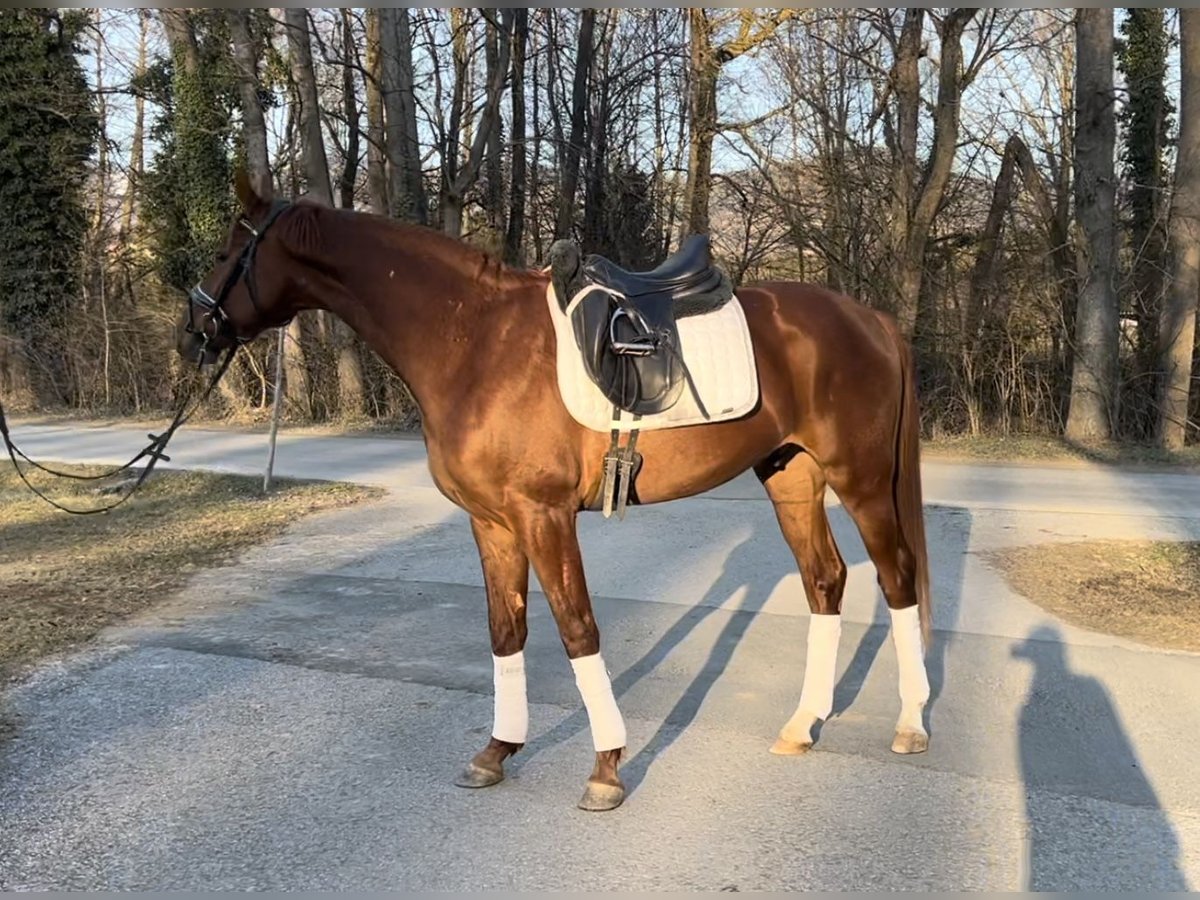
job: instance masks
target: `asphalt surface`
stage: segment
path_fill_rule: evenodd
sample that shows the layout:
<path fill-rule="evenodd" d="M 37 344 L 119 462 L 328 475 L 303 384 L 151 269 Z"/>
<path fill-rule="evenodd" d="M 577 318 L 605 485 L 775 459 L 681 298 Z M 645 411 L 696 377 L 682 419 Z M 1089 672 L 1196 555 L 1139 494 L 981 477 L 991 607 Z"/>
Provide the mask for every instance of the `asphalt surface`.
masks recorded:
<path fill-rule="evenodd" d="M 420 441 L 284 435 L 276 462 L 279 474 L 364 481 L 390 488 L 383 501 L 306 520 L 235 565 L 204 571 L 179 595 L 80 653 L 49 663 L 8 693 L 0 739 L 0 889 L 393 889 L 1165 890 L 1200 886 L 1199 656 L 1155 650 L 1062 624 L 1010 590 L 979 554 L 1000 546 L 1104 537 L 1200 538 L 1200 477 L 1086 469 L 924 464 L 937 639 L 930 655 L 932 745 L 927 755 L 897 758 L 888 749 L 898 706 L 894 658 L 872 569 L 851 523 L 836 506 L 829 513 L 850 571 L 834 714 L 807 757 L 779 758 L 766 751 L 799 696 L 807 612 L 798 575 L 759 486 L 743 477 L 701 497 L 632 510 L 624 523 L 583 516 L 582 543 L 604 647 L 629 732 L 628 799 L 615 813 L 587 814 L 574 808 L 592 762 L 590 739 L 570 670 L 543 598 L 532 597 L 528 659 L 532 738 L 502 785 L 479 792 L 453 787 L 454 773 L 488 737 L 491 712 L 491 672 L 481 574 L 465 518 L 429 482 Z M 121 461 L 146 430 L 57 425 L 16 430 L 31 454 L 61 461 Z M 187 429 L 178 436 L 171 465 L 260 472 L 266 453 L 264 436 Z"/>

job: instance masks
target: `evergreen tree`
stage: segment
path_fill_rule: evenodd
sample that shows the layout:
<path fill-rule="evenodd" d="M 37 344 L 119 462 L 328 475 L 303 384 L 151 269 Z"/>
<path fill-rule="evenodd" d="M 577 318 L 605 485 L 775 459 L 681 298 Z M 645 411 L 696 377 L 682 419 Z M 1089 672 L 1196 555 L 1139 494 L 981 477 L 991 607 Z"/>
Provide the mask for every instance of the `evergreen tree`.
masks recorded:
<path fill-rule="evenodd" d="M 227 23 L 220 10 L 164 10 L 162 15 L 176 17 L 169 28 L 171 55 L 150 68 L 142 85 L 161 111 L 150 132 L 160 146 L 153 168 L 147 175 L 144 198 L 149 235 L 154 245 L 161 280 L 168 285 L 186 291 L 211 267 L 214 255 L 224 242 L 232 211 L 232 168 L 235 85 Z"/>
<path fill-rule="evenodd" d="M 81 251 L 87 225 L 83 188 L 96 140 L 98 124 L 94 102 L 77 55 L 83 52 L 79 36 L 87 24 L 86 12 L 33 9 L 0 9 L 0 211 L 0 329 L 20 339 L 39 362 L 34 371 L 51 377 L 61 398 L 68 386 L 55 376 L 63 370 L 60 348 L 54 342 L 62 336 L 62 316 L 78 294 Z M 39 382 L 42 391 L 52 386 Z"/>
<path fill-rule="evenodd" d="M 1126 200 L 1124 219 L 1130 268 L 1130 287 L 1124 307 L 1137 321 L 1136 379 L 1131 386 L 1138 390 L 1141 400 L 1126 407 L 1141 421 L 1129 424 L 1142 436 L 1154 425 L 1154 417 L 1145 414 L 1144 407 L 1155 399 L 1153 376 L 1157 329 L 1163 287 L 1166 241 L 1166 158 L 1174 108 L 1166 89 L 1167 57 L 1171 44 L 1162 8 L 1130 8 L 1120 28 L 1121 39 L 1117 43 L 1117 65 L 1126 82 L 1129 100 L 1118 116 L 1123 130 L 1122 169 Z"/>

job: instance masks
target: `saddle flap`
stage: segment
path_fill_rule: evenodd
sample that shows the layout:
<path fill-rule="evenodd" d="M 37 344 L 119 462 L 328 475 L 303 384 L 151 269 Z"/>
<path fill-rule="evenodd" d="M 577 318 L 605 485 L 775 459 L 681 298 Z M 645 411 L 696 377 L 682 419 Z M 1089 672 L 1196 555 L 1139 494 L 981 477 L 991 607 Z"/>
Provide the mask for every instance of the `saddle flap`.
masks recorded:
<path fill-rule="evenodd" d="M 640 310 L 625 308 L 607 291 L 594 289 L 572 302 L 571 324 L 589 376 L 616 407 L 641 415 L 655 414 L 669 408 L 677 401 L 684 385 L 674 328 L 661 329 L 647 322 L 640 314 Z M 642 347 L 645 351 L 631 352 L 623 347 Z"/>

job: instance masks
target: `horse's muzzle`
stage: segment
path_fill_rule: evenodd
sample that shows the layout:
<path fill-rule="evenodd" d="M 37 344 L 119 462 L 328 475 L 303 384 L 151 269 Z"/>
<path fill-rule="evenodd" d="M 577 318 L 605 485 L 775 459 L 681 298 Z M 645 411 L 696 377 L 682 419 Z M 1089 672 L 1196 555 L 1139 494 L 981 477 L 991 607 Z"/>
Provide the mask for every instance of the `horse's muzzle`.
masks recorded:
<path fill-rule="evenodd" d="M 214 364 L 219 360 L 221 350 L 213 339 L 206 339 L 204 335 L 181 328 L 179 332 L 179 338 L 177 342 L 177 351 L 183 359 L 202 366 Z"/>

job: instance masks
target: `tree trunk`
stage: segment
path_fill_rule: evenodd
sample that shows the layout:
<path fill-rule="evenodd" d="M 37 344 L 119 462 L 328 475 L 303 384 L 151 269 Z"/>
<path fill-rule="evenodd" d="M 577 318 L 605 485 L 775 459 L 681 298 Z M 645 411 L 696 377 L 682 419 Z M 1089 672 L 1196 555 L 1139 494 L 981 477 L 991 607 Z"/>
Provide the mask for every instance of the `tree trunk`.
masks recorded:
<path fill-rule="evenodd" d="M 400 91 L 404 130 L 405 164 L 404 176 L 409 194 L 413 198 L 414 220 L 420 224 L 427 224 L 429 219 L 428 202 L 423 177 L 417 124 L 415 84 L 413 67 L 411 34 L 409 17 L 406 9 L 404 15 L 397 15 L 397 33 L 401 67 Z"/>
<path fill-rule="evenodd" d="M 1118 70 L 1123 74 L 1129 97 L 1118 117 L 1118 129 L 1124 134 L 1121 177 L 1128 186 L 1127 213 L 1128 248 L 1133 260 L 1125 298 L 1136 320 L 1136 351 L 1133 377 L 1124 395 L 1132 400 L 1136 412 L 1155 406 L 1158 392 L 1157 353 L 1157 331 L 1161 313 L 1166 248 L 1164 162 L 1170 106 L 1166 88 L 1167 62 L 1170 41 L 1163 8 L 1130 8 L 1121 29 L 1124 36 L 1117 60 Z M 1151 431 L 1157 423 L 1139 414 L 1137 424 L 1139 438 L 1147 425 Z"/>
<path fill-rule="evenodd" d="M 575 216 L 575 198 L 577 190 L 581 156 L 589 76 L 593 51 L 593 38 L 596 13 L 595 8 L 583 8 L 576 55 L 573 82 L 570 129 L 564 154 L 558 212 L 556 219 L 555 238 L 565 238 L 570 236 Z"/>
<path fill-rule="evenodd" d="M 261 190 L 271 185 L 271 177 L 264 114 L 259 98 L 258 62 L 250 35 L 250 10 L 245 8 L 226 10 L 232 42 L 238 93 L 244 126 L 243 135 L 246 149 L 248 174 L 251 178 L 251 183 Z"/>
<path fill-rule="evenodd" d="M 1076 130 L 1075 178 L 1076 218 L 1082 237 L 1077 248 L 1082 283 L 1078 300 L 1075 340 L 1076 349 L 1066 434 L 1070 439 L 1111 439 L 1113 431 L 1119 332 L 1117 300 L 1113 282 L 1115 173 L 1114 164 L 1115 119 L 1113 85 L 1113 10 L 1082 8 L 1077 11 L 1076 42 Z"/>
<path fill-rule="evenodd" d="M 315 79 L 308 26 L 307 9 L 286 7 L 285 17 L 292 74 L 299 94 L 302 162 L 308 193 L 314 195 L 326 205 L 332 206 L 332 192 L 321 124 L 319 99 Z"/>
<path fill-rule="evenodd" d="M 602 27 L 599 42 L 601 57 L 591 91 L 595 98 L 587 143 L 589 154 L 584 193 L 583 245 L 586 250 L 614 257 L 622 264 L 630 264 L 616 253 L 607 224 L 606 179 L 608 167 L 607 149 L 610 130 L 613 126 L 611 103 L 610 51 L 612 46 L 612 32 L 618 9 L 609 9 Z"/>
<path fill-rule="evenodd" d="M 761 20 L 752 8 L 742 9 L 739 31 L 735 38 L 717 47 L 712 44 L 713 27 L 704 8 L 689 8 L 691 77 L 688 101 L 690 131 L 688 172 L 684 198 L 684 215 L 680 238 L 693 234 L 707 234 L 709 230 L 709 200 L 711 193 L 711 165 L 713 144 L 719 129 L 716 101 L 718 76 L 723 65 L 739 57 L 769 38 L 783 22 L 795 15 L 796 9 L 783 9 Z"/>
<path fill-rule="evenodd" d="M 666 147 L 666 126 L 663 101 L 664 95 L 662 72 L 662 67 L 654 66 L 652 73 L 652 88 L 655 143 L 654 164 L 654 192 L 656 239 L 654 257 L 660 258 L 659 248 L 665 249 L 662 244 L 664 231 L 669 236 L 666 179 L 665 175 Z M 653 45 L 657 48 L 661 44 L 660 9 L 652 6 L 651 15 Z"/>
<path fill-rule="evenodd" d="M 899 273 L 908 242 L 917 174 L 916 148 L 920 103 L 919 61 L 922 29 L 925 11 L 921 8 L 907 8 L 901 29 L 890 78 L 890 87 L 896 103 L 895 128 L 888 136 L 892 151 L 893 171 L 890 223 L 890 248 Z M 899 288 L 902 277 L 898 277 L 896 286 L 898 295 L 903 296 Z"/>
<path fill-rule="evenodd" d="M 902 332 L 910 338 L 916 333 L 923 278 L 925 252 L 935 217 L 942 203 L 951 172 L 959 131 L 961 94 L 965 86 L 960 68 L 962 60 L 962 34 L 977 10 L 958 8 L 950 11 L 942 22 L 938 91 L 934 117 L 934 136 L 928 165 L 911 206 L 900 263 L 897 315 Z M 906 131 L 913 123 L 906 119 L 902 124 L 900 148 L 907 179 L 910 166 L 915 167 L 915 132 Z M 907 95 L 913 86 L 907 80 L 916 71 L 916 59 L 909 62 L 906 50 L 902 93 Z M 902 40 L 910 33 L 909 21 L 906 17 Z M 905 117 L 912 116 L 907 97 L 904 109 Z"/>
<path fill-rule="evenodd" d="M 484 167 L 486 176 L 484 196 L 484 202 L 489 231 L 488 244 L 501 245 L 505 226 L 504 192 L 502 154 L 502 123 L 498 118 L 495 126 L 491 129 L 486 146 Z M 488 19 L 485 23 L 485 60 L 487 77 L 490 82 L 495 77 L 499 62 L 497 26 L 494 20 Z"/>
<path fill-rule="evenodd" d="M 542 131 L 539 70 L 538 31 L 535 26 L 532 33 L 531 56 L 533 60 L 532 75 L 532 108 L 531 112 L 533 133 L 532 148 L 532 164 L 529 168 L 529 184 L 528 195 L 532 214 L 530 218 L 530 229 L 533 248 L 534 259 L 539 261 L 543 259 L 544 245 L 542 227 L 543 218 L 539 201 L 541 163 Z M 552 9 L 542 12 L 546 17 L 548 30 Z M 546 56 L 553 49 L 548 43 Z M 551 86 L 547 83 L 547 92 Z"/>
<path fill-rule="evenodd" d="M 989 213 L 980 239 L 970 280 L 970 289 L 963 322 L 963 341 L 967 352 L 973 350 L 979 338 L 979 330 L 988 301 L 995 291 L 996 265 L 1004 220 L 1012 201 L 1012 190 L 1017 153 L 1016 144 L 1020 143 L 1020 138 L 1014 135 L 1009 140 L 1005 149 L 1000 170 L 995 184 Z"/>
<path fill-rule="evenodd" d="M 365 88 L 367 123 L 367 180 L 370 212 L 380 215 L 386 215 L 388 211 L 384 116 L 381 90 L 382 76 L 380 41 L 380 10 L 376 8 L 366 8 L 366 41 Z"/>
<path fill-rule="evenodd" d="M 353 209 L 355 205 L 355 189 L 357 178 L 360 148 L 359 114 L 354 73 L 355 69 L 351 59 L 351 48 L 356 44 L 349 8 L 341 8 L 343 43 L 343 109 L 346 119 L 348 134 L 344 165 L 339 182 L 340 206 L 345 209 Z"/>
<path fill-rule="evenodd" d="M 1171 278 L 1159 329 L 1159 369 L 1163 374 L 1158 427 L 1159 443 L 1166 449 L 1177 450 L 1183 447 L 1186 439 L 1198 300 L 1200 293 L 1200 9 L 1180 8 L 1180 82 L 1179 137 L 1170 220 Z"/>
<path fill-rule="evenodd" d="M 97 130 L 98 134 L 96 176 L 97 185 L 96 200 L 91 227 L 94 237 L 98 237 L 104 221 L 104 208 L 108 193 L 109 162 L 108 157 L 107 110 L 107 95 L 104 89 L 103 48 L 101 9 L 97 7 L 94 11 L 95 69 Z"/>
<path fill-rule="evenodd" d="M 691 72 L 688 103 L 690 131 L 688 167 L 681 238 L 694 234 L 707 234 L 709 230 L 709 200 L 711 189 L 711 166 L 712 148 L 717 132 L 716 90 L 720 67 L 711 42 L 711 33 L 707 13 L 704 8 L 689 8 Z"/>
<path fill-rule="evenodd" d="M 300 95 L 300 123 L 303 166 L 309 193 L 316 196 L 327 205 L 332 206 L 332 192 L 320 118 L 320 110 L 313 66 L 306 8 L 285 8 L 293 76 Z M 365 405 L 365 383 L 355 335 L 348 325 L 331 315 L 326 324 L 336 357 L 337 410 L 345 418 L 355 418 L 361 414 Z"/>
<path fill-rule="evenodd" d="M 244 127 L 243 137 L 247 155 L 247 169 L 253 185 L 263 190 L 272 184 L 264 113 L 259 98 L 258 61 L 250 34 L 250 11 L 246 9 L 229 9 L 227 13 L 232 42 L 238 92 Z M 303 418 L 311 418 L 312 412 L 309 404 L 310 392 L 308 369 L 308 348 L 304 341 L 300 322 L 294 319 L 287 328 L 288 339 L 284 346 L 285 377 L 292 403 L 299 407 Z"/>
<path fill-rule="evenodd" d="M 417 137 L 415 95 L 410 23 L 407 8 L 384 8 L 379 9 L 380 50 L 382 61 L 382 95 L 385 114 L 385 140 L 391 198 L 391 213 L 396 217 L 423 224 L 428 221 L 428 207 L 420 166 L 420 153 Z"/>
<path fill-rule="evenodd" d="M 499 15 L 501 25 L 498 31 L 498 49 L 497 64 L 489 74 L 485 97 L 485 103 L 466 158 L 453 177 L 444 181 L 443 210 L 443 231 L 454 237 L 461 237 L 463 212 L 467 193 L 476 184 L 483 162 L 485 150 L 493 129 L 499 127 L 500 102 L 508 72 L 511 47 L 513 12 L 512 8 L 492 9 L 485 10 L 484 15 L 492 19 Z M 459 73 L 454 94 L 459 95 L 466 69 L 464 54 L 462 68 L 455 62 Z"/>
<path fill-rule="evenodd" d="M 528 8 L 515 8 L 513 33 L 511 97 L 512 107 L 512 150 L 509 215 L 504 244 L 504 260 L 515 265 L 523 264 L 522 242 L 525 212 L 526 148 L 525 99 L 524 95 L 525 61 L 528 36 Z"/>
<path fill-rule="evenodd" d="M 144 167 L 144 142 L 145 100 L 140 90 L 135 97 L 135 115 L 131 138 L 128 176 L 125 196 L 123 201 L 119 239 L 123 245 L 128 241 L 132 232 L 133 219 L 136 202 L 136 193 L 141 184 Z M 138 9 L 139 27 L 138 53 L 135 73 L 135 77 L 140 79 L 145 75 L 147 63 L 147 35 L 149 15 L 145 9 Z"/>

